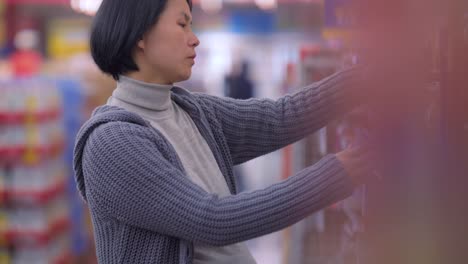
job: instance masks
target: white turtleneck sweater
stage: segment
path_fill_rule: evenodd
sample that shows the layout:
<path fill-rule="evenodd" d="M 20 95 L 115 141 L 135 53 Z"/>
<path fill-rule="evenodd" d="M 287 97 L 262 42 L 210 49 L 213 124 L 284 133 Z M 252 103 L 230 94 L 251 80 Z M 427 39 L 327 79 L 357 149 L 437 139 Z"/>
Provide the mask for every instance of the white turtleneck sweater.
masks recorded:
<path fill-rule="evenodd" d="M 138 114 L 149 122 L 155 128 L 162 133 L 174 148 L 189 178 L 195 183 L 206 191 L 223 197 L 231 195 L 226 182 L 208 145 L 189 115 L 171 99 L 171 85 L 163 85 L 146 83 L 120 75 L 120 80 L 112 95 L 108 100 L 107 105 L 117 106 Z M 197 244 L 194 247 L 194 264 L 232 264 L 236 263 L 249 264 L 256 263 L 246 246 L 241 243 L 220 247 Z"/>

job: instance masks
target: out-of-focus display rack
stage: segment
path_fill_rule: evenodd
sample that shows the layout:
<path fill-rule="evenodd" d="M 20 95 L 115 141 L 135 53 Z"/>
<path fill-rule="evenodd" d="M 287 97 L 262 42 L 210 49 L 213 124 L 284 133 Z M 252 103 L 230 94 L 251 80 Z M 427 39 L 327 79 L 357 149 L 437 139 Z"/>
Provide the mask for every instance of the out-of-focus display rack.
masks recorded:
<path fill-rule="evenodd" d="M 0 101 L 0 234 L 0 263 L 24 264 L 28 263 L 47 264 L 69 263 L 72 254 L 71 247 L 71 223 L 67 187 L 69 183 L 69 175 L 64 157 L 67 136 L 65 132 L 63 97 L 58 81 L 44 78 L 30 78 L 2 81 L 0 85 L 1 94 Z"/>

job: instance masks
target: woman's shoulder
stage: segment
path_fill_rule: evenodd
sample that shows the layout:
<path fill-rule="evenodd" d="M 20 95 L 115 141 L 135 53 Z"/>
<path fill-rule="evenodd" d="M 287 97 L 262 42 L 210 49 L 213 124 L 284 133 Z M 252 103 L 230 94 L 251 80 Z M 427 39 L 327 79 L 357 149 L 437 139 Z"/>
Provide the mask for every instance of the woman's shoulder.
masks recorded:
<path fill-rule="evenodd" d="M 158 134 L 153 132 L 150 124 L 144 118 L 137 114 L 117 106 L 104 105 L 95 109 L 90 119 L 87 120 L 80 130 L 78 135 L 78 139 L 83 138 L 86 140 L 90 137 L 97 138 L 103 141 L 117 142 L 151 139 L 153 140 L 158 138 Z"/>
<path fill-rule="evenodd" d="M 118 106 L 108 105 L 103 105 L 96 108 L 93 112 L 90 118 L 86 123 L 107 123 L 115 121 L 116 122 L 122 122 L 131 123 L 139 125 L 147 125 L 147 122 L 138 114 L 130 111 Z"/>

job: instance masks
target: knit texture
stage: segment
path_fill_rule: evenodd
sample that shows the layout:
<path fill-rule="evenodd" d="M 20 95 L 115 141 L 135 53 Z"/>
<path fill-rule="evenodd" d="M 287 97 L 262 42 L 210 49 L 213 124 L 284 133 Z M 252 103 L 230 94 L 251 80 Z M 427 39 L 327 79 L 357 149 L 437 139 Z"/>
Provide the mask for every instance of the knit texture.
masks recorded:
<path fill-rule="evenodd" d="M 185 170 L 185 175 L 193 182 L 207 192 L 216 194 L 220 197 L 232 195 L 214 157 L 208 145 L 191 118 L 182 108 L 171 99 L 171 90 L 174 86 L 144 83 L 121 75 L 115 91 L 108 100 L 107 105 L 120 107 L 139 115 L 149 122 L 154 128 L 158 130 L 173 147 Z M 244 242 L 221 247 L 202 244 L 193 243 L 193 264 L 252 264 L 256 263 Z"/>
<path fill-rule="evenodd" d="M 221 246 L 244 241 L 276 231 L 295 223 L 314 212 L 350 195 L 354 185 L 335 155 L 328 155 L 316 164 L 303 170 L 283 181 L 264 189 L 237 194 L 232 170 L 232 166 L 271 152 L 296 141 L 324 126 L 328 122 L 357 105 L 351 97 L 361 78 L 354 68 L 337 74 L 276 101 L 265 99 L 251 99 L 244 101 L 192 93 L 173 87 L 172 99 L 188 113 L 207 142 L 233 195 L 221 198 L 214 194 L 208 193 L 188 179 L 175 151 L 163 136 L 139 115 L 117 107 L 105 106 L 96 109 L 91 119 L 84 124 L 77 137 L 74 159 L 75 176 L 79 191 L 90 208 L 93 223 L 97 254 L 99 263 L 192 263 L 193 243 Z"/>

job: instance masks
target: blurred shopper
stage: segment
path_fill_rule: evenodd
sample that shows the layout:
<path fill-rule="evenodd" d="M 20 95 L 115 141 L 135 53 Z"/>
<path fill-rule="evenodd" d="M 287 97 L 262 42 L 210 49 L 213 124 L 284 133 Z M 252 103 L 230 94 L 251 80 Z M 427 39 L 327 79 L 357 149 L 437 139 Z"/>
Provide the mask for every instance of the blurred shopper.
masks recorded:
<path fill-rule="evenodd" d="M 231 167 L 281 148 L 306 136 L 359 105 L 361 76 L 359 69 L 348 69 L 276 101 L 264 99 L 239 100 L 193 93 L 173 85 L 190 77 L 195 60 L 195 49 L 200 43 L 192 31 L 191 2 L 184 0 L 141 0 L 137 3 L 126 0 L 104 0 L 94 20 L 91 36 L 91 47 L 93 58 L 102 71 L 113 76 L 119 82 L 107 104 L 95 110 L 92 117 L 84 124 L 77 138 L 74 161 L 77 185 L 91 212 L 99 263 L 255 263 L 243 241 L 274 232 L 293 224 L 316 211 L 350 195 L 356 185 L 362 183 L 372 169 L 368 149 L 358 148 L 327 156 L 317 163 L 279 183 L 264 189 L 236 194 L 236 185 Z"/>
<path fill-rule="evenodd" d="M 232 98 L 237 99 L 249 99 L 254 97 L 254 84 L 250 78 L 249 67 L 249 63 L 245 60 L 240 63 L 234 63 L 232 72 L 226 76 L 225 81 L 225 95 Z"/>

